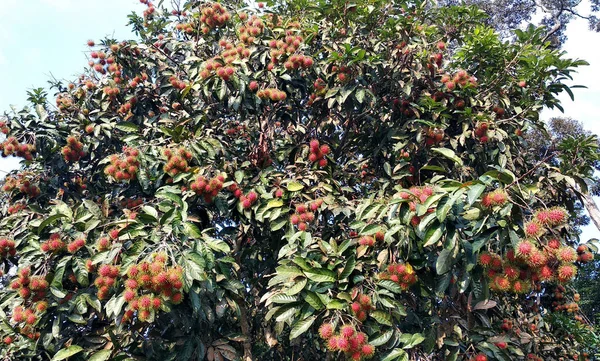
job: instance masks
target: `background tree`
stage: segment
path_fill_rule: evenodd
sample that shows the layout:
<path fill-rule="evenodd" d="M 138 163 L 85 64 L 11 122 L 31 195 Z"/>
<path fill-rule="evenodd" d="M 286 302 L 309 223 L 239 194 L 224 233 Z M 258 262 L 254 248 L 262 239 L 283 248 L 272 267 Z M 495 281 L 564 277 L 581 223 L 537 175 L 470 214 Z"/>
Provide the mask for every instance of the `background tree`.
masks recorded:
<path fill-rule="evenodd" d="M 184 2 L 169 10 L 144 0 L 144 13 L 129 18 L 141 41 L 91 40 L 89 69 L 75 82 L 54 84 L 57 99 L 51 104 L 41 91 L 29 94 L 32 107 L 6 114 L 0 128 L 8 137 L 1 145 L 3 155 L 22 157 L 24 168 L 8 176 L 3 184 L 0 250 L 4 275 L 0 298 L 2 357 L 10 359 L 312 360 L 316 359 L 453 360 L 590 358 L 599 340 L 579 310 L 571 283 L 581 265 L 591 261 L 598 242 L 578 243 L 576 197 L 567 190 L 576 172 L 553 158 L 537 158 L 527 151 L 524 130 L 543 129 L 539 110 L 560 105 L 555 95 L 570 90 L 563 82 L 584 61 L 569 59 L 551 47 L 542 28 L 515 32 L 514 42 L 504 42 L 484 21 L 485 15 L 474 7 L 427 8 L 427 2 L 341 1 L 290 1 L 249 8 L 240 3 Z"/>
<path fill-rule="evenodd" d="M 599 20 L 597 16 L 600 6 L 600 2 L 596 0 L 584 1 L 578 0 L 465 0 L 444 0 L 436 2 L 440 6 L 457 5 L 462 4 L 475 6 L 484 11 L 488 16 L 486 23 L 505 35 L 510 35 L 512 30 L 532 21 L 534 17 L 541 15 L 540 24 L 546 27 L 546 37 L 552 41 L 553 46 L 560 47 L 566 39 L 565 33 L 566 27 L 571 20 L 578 18 L 587 20 L 591 31 L 600 31 Z"/>

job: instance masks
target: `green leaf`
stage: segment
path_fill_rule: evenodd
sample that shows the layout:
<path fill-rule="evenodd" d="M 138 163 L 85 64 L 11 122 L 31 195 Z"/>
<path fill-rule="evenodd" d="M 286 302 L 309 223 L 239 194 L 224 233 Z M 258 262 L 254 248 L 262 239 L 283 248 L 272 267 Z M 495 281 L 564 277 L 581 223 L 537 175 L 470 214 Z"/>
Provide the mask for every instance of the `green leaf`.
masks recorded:
<path fill-rule="evenodd" d="M 397 348 L 393 350 L 380 361 L 408 361 L 408 354 L 403 350 Z"/>
<path fill-rule="evenodd" d="M 414 347 L 421 343 L 425 340 L 425 338 L 422 334 L 418 333 L 412 334 L 405 333 L 400 337 L 400 341 L 404 344 L 403 349 L 409 349 Z"/>
<path fill-rule="evenodd" d="M 83 349 L 83 348 L 77 345 L 72 345 L 67 348 L 59 351 L 58 351 L 52 359 L 52 361 L 57 361 L 64 360 L 84 350 Z"/>
<path fill-rule="evenodd" d="M 391 315 L 385 312 L 380 310 L 377 310 L 373 312 L 372 311 L 371 315 L 378 323 L 389 326 L 392 326 L 392 319 Z"/>
<path fill-rule="evenodd" d="M 393 329 L 385 332 L 381 334 L 375 338 L 370 340 L 369 343 L 370 344 L 376 347 L 379 346 L 383 345 L 389 341 L 393 335 L 394 334 L 394 330 Z"/>
<path fill-rule="evenodd" d="M 291 192 L 294 192 L 302 190 L 304 187 L 301 183 L 297 182 L 290 182 L 287 186 L 287 190 Z"/>
<path fill-rule="evenodd" d="M 470 186 L 468 191 L 467 194 L 467 200 L 469 205 L 472 205 L 480 196 L 484 191 L 486 188 L 486 186 L 482 184 L 475 184 L 471 186 Z"/>
<path fill-rule="evenodd" d="M 346 279 L 352 272 L 355 268 L 356 264 L 356 260 L 354 256 L 352 256 L 347 260 L 343 270 L 341 274 L 340 275 L 339 279 L 342 280 Z"/>
<path fill-rule="evenodd" d="M 311 268 L 310 270 L 304 271 L 304 273 L 308 279 L 318 283 L 323 282 L 335 282 L 336 280 L 335 274 L 332 270 L 323 269 Z"/>
<path fill-rule="evenodd" d="M 124 132 L 130 133 L 135 132 L 136 132 L 139 130 L 138 126 L 130 122 L 121 122 L 114 126 L 118 129 Z"/>
<path fill-rule="evenodd" d="M 402 291 L 402 289 L 397 283 L 390 280 L 383 280 L 378 283 L 378 285 L 379 285 L 386 289 L 395 293 L 400 294 Z"/>
<path fill-rule="evenodd" d="M 280 304 L 284 304 L 293 303 L 297 301 L 297 297 L 291 296 L 284 294 L 276 294 L 269 299 L 273 303 Z"/>
<path fill-rule="evenodd" d="M 43 230 L 46 227 L 51 224 L 55 221 L 60 218 L 66 218 L 67 216 L 68 215 L 60 214 L 54 214 L 56 215 L 52 215 L 47 218 L 38 226 L 37 230 L 37 234 L 40 234 Z"/>
<path fill-rule="evenodd" d="M 436 264 L 436 271 L 438 275 L 444 274 L 450 270 L 454 260 L 452 250 L 447 249 L 443 249 L 440 253 L 437 259 Z"/>
<path fill-rule="evenodd" d="M 304 300 L 315 309 L 318 310 L 322 309 L 324 306 L 321 300 L 314 292 L 308 291 L 307 290 Z"/>
<path fill-rule="evenodd" d="M 198 227 L 194 224 L 189 222 L 184 222 L 183 225 L 184 234 L 193 239 L 200 239 L 202 238 L 202 234 Z"/>
<path fill-rule="evenodd" d="M 290 332 L 290 337 L 289 335 L 290 340 L 294 339 L 301 335 L 309 329 L 312 325 L 316 319 L 316 315 L 308 318 L 301 321 L 296 322 L 291 331 Z"/>
<path fill-rule="evenodd" d="M 445 226 L 444 224 L 441 224 L 436 220 L 429 228 L 425 234 L 424 240 L 425 240 L 423 247 L 427 247 L 436 244 L 444 234 Z"/>
<path fill-rule="evenodd" d="M 453 150 L 445 148 L 431 148 L 431 150 L 442 155 L 460 165 L 464 165 L 461 159 L 457 156 Z"/>
<path fill-rule="evenodd" d="M 105 361 L 109 359 L 112 352 L 112 350 L 102 350 L 93 354 L 88 360 L 89 361 Z"/>

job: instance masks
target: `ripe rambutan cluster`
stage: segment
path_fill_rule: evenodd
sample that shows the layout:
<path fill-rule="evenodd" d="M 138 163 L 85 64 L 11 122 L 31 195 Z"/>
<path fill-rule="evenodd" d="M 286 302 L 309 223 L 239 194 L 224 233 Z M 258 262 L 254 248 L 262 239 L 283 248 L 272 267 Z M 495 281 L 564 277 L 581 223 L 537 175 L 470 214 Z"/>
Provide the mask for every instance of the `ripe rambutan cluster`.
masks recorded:
<path fill-rule="evenodd" d="M 387 266 L 387 270 L 379 274 L 379 278 L 383 280 L 390 280 L 396 283 L 404 290 L 408 289 L 418 281 L 418 278 L 412 266 L 408 263 L 393 263 Z"/>
<path fill-rule="evenodd" d="M 549 209 L 537 211 L 534 216 L 534 220 L 538 223 L 543 226 L 550 227 L 556 227 L 562 225 L 568 221 L 568 213 L 564 208 L 560 207 L 554 207 Z"/>
<path fill-rule="evenodd" d="M 67 251 L 72 254 L 76 253 L 79 250 L 85 246 L 86 242 L 87 241 L 83 238 L 78 238 L 74 240 L 67 245 Z"/>
<path fill-rule="evenodd" d="M 415 213 L 411 219 L 411 225 L 418 226 L 423 216 L 416 216 L 417 208 L 417 204 L 424 204 L 434 193 L 434 189 L 430 186 L 424 186 L 420 187 L 416 186 L 412 186 L 408 191 L 402 191 L 398 194 L 400 198 L 406 200 L 410 200 L 409 205 L 409 211 Z M 429 213 L 433 212 L 436 209 L 430 208 L 426 211 Z"/>
<path fill-rule="evenodd" d="M 351 308 L 352 312 L 359 321 L 363 322 L 367 319 L 369 312 L 373 310 L 374 308 L 372 304 L 371 299 L 368 295 L 364 294 L 358 294 L 354 302 L 351 303 Z"/>
<path fill-rule="evenodd" d="M 43 252 L 50 253 L 57 253 L 65 249 L 65 242 L 61 240 L 61 238 L 60 234 L 56 233 L 50 235 L 49 239 L 47 241 L 40 244 L 40 248 Z"/>
<path fill-rule="evenodd" d="M 178 23 L 176 26 L 176 30 L 185 32 L 186 34 L 190 35 L 194 33 L 195 29 L 195 24 L 193 23 Z"/>
<path fill-rule="evenodd" d="M 41 316 L 45 311 L 47 307 L 47 303 L 44 301 L 39 302 L 39 308 L 43 309 L 43 311 L 37 311 L 38 305 L 34 305 L 34 307 L 30 308 L 26 308 L 20 305 L 15 307 L 12 312 L 11 320 L 16 326 L 20 326 L 19 332 L 24 335 L 31 339 L 39 338 L 39 332 L 37 333 L 33 332 L 33 327 L 38 321 Z"/>
<path fill-rule="evenodd" d="M 41 191 L 37 185 L 32 184 L 31 180 L 27 178 L 27 176 L 23 174 L 19 174 L 17 178 L 12 177 L 10 176 L 6 178 L 2 187 L 2 191 L 6 192 L 10 192 L 16 189 L 21 193 L 29 197 L 30 198 L 34 198 L 40 195 Z"/>
<path fill-rule="evenodd" d="M 167 162 L 163 168 L 166 173 L 172 176 L 174 176 L 182 172 L 189 172 L 189 167 L 188 163 L 192 158 L 192 153 L 184 148 L 180 148 L 175 150 L 169 149 L 168 148 L 163 150 L 163 155 L 167 158 Z"/>
<path fill-rule="evenodd" d="M 7 210 L 8 214 L 15 214 L 23 210 L 27 207 L 25 203 L 21 202 L 20 203 L 16 203 L 9 206 Z"/>
<path fill-rule="evenodd" d="M 167 255 L 163 253 L 159 253 L 153 255 L 151 260 L 142 262 L 131 266 L 127 272 L 127 277 L 124 284 L 125 288 L 123 295 L 125 300 L 128 304 L 128 308 L 124 316 L 124 321 L 130 320 L 136 311 L 139 320 L 143 322 L 147 321 L 153 313 L 158 311 L 165 301 L 169 301 L 174 304 L 179 304 L 183 299 L 183 295 L 181 291 L 183 287 L 183 275 L 181 267 L 166 267 Z"/>
<path fill-rule="evenodd" d="M 14 240 L 12 240 L 5 238 L 0 238 L 0 261 L 9 256 L 15 256 L 16 254 L 16 244 Z"/>
<path fill-rule="evenodd" d="M 330 153 L 331 150 L 329 146 L 325 144 L 321 145 L 317 139 L 312 139 L 309 144 L 310 151 L 309 155 L 308 160 L 313 163 L 318 163 L 318 166 L 322 168 L 327 166 L 328 162 L 325 156 Z"/>
<path fill-rule="evenodd" d="M 482 122 L 478 124 L 473 132 L 474 136 L 482 143 L 487 143 L 489 139 L 488 133 L 489 125 L 489 124 L 485 122 Z"/>
<path fill-rule="evenodd" d="M 124 103 L 119 107 L 118 112 L 119 114 L 126 115 L 132 114 L 131 111 L 132 107 L 137 103 L 137 98 L 133 97 L 128 101 Z M 129 116 L 128 116 L 127 116 L 123 118 L 128 120 Z"/>
<path fill-rule="evenodd" d="M 287 54 L 294 54 L 304 41 L 303 37 L 300 35 L 296 35 L 296 32 L 292 29 L 286 30 L 286 35 L 284 39 L 273 39 L 269 41 L 270 53 L 270 62 L 268 66 L 268 70 L 272 70 L 276 64 L 281 63 L 280 57 Z M 297 54 L 295 61 L 291 61 L 291 57 L 286 61 L 292 63 L 290 68 L 296 69 L 299 67 L 307 68 L 313 65 L 312 58 L 302 56 L 299 59 Z M 296 67 L 294 67 L 294 63 L 297 63 Z"/>
<path fill-rule="evenodd" d="M 366 235 L 361 236 L 359 240 L 358 239 L 358 244 L 362 246 L 368 246 L 366 247 L 372 246 L 377 242 L 375 241 L 382 242 L 384 239 L 385 235 L 384 231 L 380 230 L 373 235 L 374 236 Z"/>
<path fill-rule="evenodd" d="M 350 80 L 351 70 L 348 66 L 339 66 L 341 67 L 336 66 L 332 66 L 331 71 L 331 73 L 337 73 L 337 79 L 341 84 L 346 83 Z"/>
<path fill-rule="evenodd" d="M 536 221 L 536 220 L 532 220 L 524 224 L 524 228 L 525 234 L 527 237 L 538 238 L 542 236 L 546 231 L 546 230 L 543 225 Z"/>
<path fill-rule="evenodd" d="M 83 149 L 83 143 L 79 141 L 76 137 L 70 135 L 67 139 L 67 144 L 63 147 L 61 152 L 66 162 L 76 162 L 86 155 Z"/>
<path fill-rule="evenodd" d="M 588 263 L 594 260 L 594 256 L 592 252 L 591 253 L 586 245 L 579 245 L 577 249 L 577 261 L 583 263 Z"/>
<path fill-rule="evenodd" d="M 19 270 L 17 279 L 12 281 L 9 287 L 18 293 L 19 297 L 26 300 L 30 299 L 33 301 L 39 301 L 44 299 L 49 285 L 44 276 L 31 276 L 31 268 L 24 268 Z"/>
<path fill-rule="evenodd" d="M 139 169 L 139 150 L 137 149 L 125 146 L 121 155 L 115 154 L 110 156 L 110 164 L 104 169 L 104 173 L 118 181 L 128 181 L 135 178 Z"/>
<path fill-rule="evenodd" d="M 113 99 L 120 93 L 120 89 L 117 87 L 113 87 L 107 86 L 103 88 L 103 93 Z"/>
<path fill-rule="evenodd" d="M 74 104 L 73 98 L 67 93 L 59 93 L 56 98 L 56 105 L 61 112 L 66 112 L 69 110 L 71 110 Z"/>
<path fill-rule="evenodd" d="M 344 353 L 348 360 L 357 361 L 369 359 L 374 355 L 375 347 L 367 343 L 368 339 L 367 335 L 361 332 L 358 332 L 353 325 L 347 324 L 341 326 L 338 333 L 335 332 L 335 326 L 331 323 L 323 323 L 319 329 L 319 335 L 324 340 L 329 351 L 334 352 L 340 351 Z"/>
<path fill-rule="evenodd" d="M 245 196 L 239 189 L 233 192 L 237 199 L 238 198 L 241 205 L 243 209 L 248 209 L 252 207 L 256 202 L 258 199 L 258 194 L 254 191 L 252 191 L 248 192 Z M 239 197 L 237 197 L 237 194 L 239 194 Z M 236 192 L 239 190 L 241 192 Z"/>
<path fill-rule="evenodd" d="M 144 200 L 140 198 L 123 198 L 125 199 L 121 200 L 120 204 L 122 208 L 132 209 L 137 207 L 143 204 Z"/>
<path fill-rule="evenodd" d="M 225 177 L 223 175 L 219 175 L 209 180 L 202 176 L 198 176 L 191 184 L 189 188 L 197 194 L 202 196 L 207 203 L 211 203 L 218 194 L 223 187 L 223 182 L 225 181 Z"/>
<path fill-rule="evenodd" d="M 119 268 L 113 265 L 103 264 L 98 269 L 98 277 L 95 279 L 94 284 L 98 290 L 97 295 L 98 299 L 103 300 L 107 299 L 109 297 L 111 288 L 116 287 L 116 280 L 119 275 Z"/>
<path fill-rule="evenodd" d="M 8 126 L 6 121 L 4 120 L 0 120 L 0 133 L 5 134 L 5 135 L 9 133 L 10 130 Z"/>
<path fill-rule="evenodd" d="M 315 92 L 311 94 L 307 103 L 308 106 L 310 106 L 320 97 L 324 96 L 326 93 L 327 84 L 323 79 L 319 78 L 314 82 L 314 84 Z"/>
<path fill-rule="evenodd" d="M 187 86 L 187 85 L 184 81 L 180 80 L 177 76 L 173 75 L 169 78 L 170 85 L 171 84 L 174 88 L 182 90 L 186 88 Z"/>
<path fill-rule="evenodd" d="M 425 133 L 425 143 L 428 147 L 429 146 L 435 145 L 439 143 L 443 140 L 445 133 L 443 129 L 439 128 L 428 128 Z"/>
<path fill-rule="evenodd" d="M 36 148 L 34 144 L 19 143 L 15 137 L 11 136 L 4 141 L 0 143 L 0 151 L 3 157 L 7 157 L 12 155 L 23 158 L 26 160 L 31 161 L 33 158 L 33 154 L 36 152 Z M 4 129 L 6 126 L 0 128 Z"/>
<path fill-rule="evenodd" d="M 256 37 L 263 33 L 264 28 L 264 24 L 262 20 L 256 16 L 254 14 L 246 23 L 239 28 L 239 38 L 242 43 L 250 44 L 254 43 Z"/>
<path fill-rule="evenodd" d="M 231 19 L 231 14 L 219 3 L 214 3 L 211 5 L 206 6 L 201 9 L 201 14 L 199 20 L 203 24 L 201 29 L 204 34 L 207 34 L 210 30 L 215 28 L 224 26 L 226 22 Z"/>
<path fill-rule="evenodd" d="M 285 69 L 288 70 L 292 70 L 302 68 L 311 68 L 314 63 L 313 59 L 310 57 L 305 56 L 300 54 L 296 55 L 293 55 L 289 57 L 287 61 L 283 64 Z"/>
<path fill-rule="evenodd" d="M 477 87 L 477 82 L 475 77 L 471 76 L 464 70 L 460 70 L 452 77 L 448 74 L 444 74 L 441 78 L 441 82 L 445 85 L 448 91 L 454 91 L 458 85 L 463 88 L 469 86 L 473 87 Z"/>
<path fill-rule="evenodd" d="M 488 208 L 492 208 L 496 206 L 501 207 L 505 205 L 508 199 L 508 196 L 505 190 L 500 188 L 491 192 L 484 194 L 482 198 L 481 203 L 484 207 Z"/>
<path fill-rule="evenodd" d="M 315 212 L 319 210 L 323 202 L 323 199 L 318 199 L 313 202 L 309 204 L 297 204 L 295 208 L 295 213 L 290 216 L 290 224 L 297 226 L 298 230 L 302 231 L 306 231 L 311 222 L 315 220 Z"/>
<path fill-rule="evenodd" d="M 256 95 L 260 98 L 263 99 L 270 99 L 270 100 L 275 102 L 284 100 L 287 98 L 287 94 L 285 92 L 275 88 L 264 88 L 266 89 L 259 90 Z"/>

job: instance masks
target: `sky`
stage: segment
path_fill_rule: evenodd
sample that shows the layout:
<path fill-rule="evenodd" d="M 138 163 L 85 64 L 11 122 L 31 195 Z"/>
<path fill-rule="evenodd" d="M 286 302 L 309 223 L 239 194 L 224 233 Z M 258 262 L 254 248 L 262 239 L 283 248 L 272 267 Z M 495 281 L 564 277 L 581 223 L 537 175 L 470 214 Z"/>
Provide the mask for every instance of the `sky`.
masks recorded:
<path fill-rule="evenodd" d="M 0 0 L 2 4 L 0 8 L 0 114 L 9 109 L 9 105 L 14 104 L 19 108 L 26 105 L 26 93 L 28 89 L 47 86 L 47 82 L 52 76 L 57 79 L 74 79 L 87 64 L 86 52 L 88 39 L 98 40 L 107 36 L 122 40 L 134 37 L 127 24 L 127 15 L 134 11 L 140 13 L 145 7 L 136 0 Z M 585 59 L 591 64 L 587 67 L 582 67 L 574 77 L 573 84 L 585 85 L 588 89 L 574 89 L 575 102 L 571 101 L 566 93 L 561 96 L 566 115 L 583 122 L 586 129 L 600 135 L 600 51 L 596 44 L 600 44 L 600 34 L 588 31 L 586 20 L 579 19 L 571 22 L 567 30 L 568 40 L 564 47 L 569 57 Z M 17 158 L 0 158 L 0 180 L 6 172 L 18 167 Z M 580 239 L 600 238 L 599 232 L 592 226 L 587 226 Z M 543 119 L 563 115 L 557 110 L 552 111 L 546 110 L 542 114 Z M 600 199 L 595 200 L 600 204 Z"/>

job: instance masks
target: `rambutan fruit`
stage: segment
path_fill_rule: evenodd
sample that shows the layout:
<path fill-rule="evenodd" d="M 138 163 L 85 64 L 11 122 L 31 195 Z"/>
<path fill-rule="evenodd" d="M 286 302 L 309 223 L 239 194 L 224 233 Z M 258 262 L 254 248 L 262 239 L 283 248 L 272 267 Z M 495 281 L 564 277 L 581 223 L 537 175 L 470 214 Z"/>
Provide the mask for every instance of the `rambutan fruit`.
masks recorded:
<path fill-rule="evenodd" d="M 530 242 L 526 240 L 518 243 L 516 247 L 516 255 L 522 258 L 528 258 L 531 254 L 533 252 L 536 250 L 535 246 Z"/>
<path fill-rule="evenodd" d="M 510 280 L 515 280 L 518 278 L 519 278 L 520 273 L 519 269 L 514 266 L 510 265 L 505 265 L 504 268 L 503 272 L 506 277 Z"/>
<path fill-rule="evenodd" d="M 342 338 L 338 336 L 332 336 L 328 338 L 326 346 L 328 350 L 333 352 L 338 350 L 338 339 Z"/>
<path fill-rule="evenodd" d="M 570 247 L 566 246 L 560 248 L 556 251 L 556 255 L 559 261 L 560 261 L 564 263 L 572 263 L 576 261 L 577 259 L 577 255 L 576 250 Z"/>
<path fill-rule="evenodd" d="M 544 234 L 545 230 L 541 224 L 536 221 L 529 221 L 531 222 L 527 222 L 524 226 L 524 230 L 527 237 L 531 237 L 538 238 Z"/>
<path fill-rule="evenodd" d="M 509 280 L 505 277 L 500 275 L 497 275 L 494 279 L 494 284 L 496 288 L 500 291 L 507 291 L 511 288 L 511 284 Z"/>
<path fill-rule="evenodd" d="M 340 334 L 345 338 L 347 339 L 353 337 L 355 333 L 356 332 L 354 327 L 351 325 L 343 325 L 340 330 Z"/>
<path fill-rule="evenodd" d="M 484 267 L 490 267 L 493 259 L 492 255 L 487 252 L 483 252 L 479 257 L 479 264 Z"/>
<path fill-rule="evenodd" d="M 566 210 L 564 208 L 560 207 L 553 207 L 548 211 L 549 225 L 552 226 L 557 226 L 564 223 L 568 220 L 568 214 Z"/>
<path fill-rule="evenodd" d="M 324 339 L 328 339 L 333 335 L 334 329 L 332 324 L 330 323 L 325 323 L 320 326 L 318 331 L 321 338 Z"/>
<path fill-rule="evenodd" d="M 558 268 L 557 273 L 557 277 L 559 281 L 564 283 L 569 281 L 573 279 L 575 276 L 577 272 L 577 268 L 573 265 L 563 265 Z"/>

